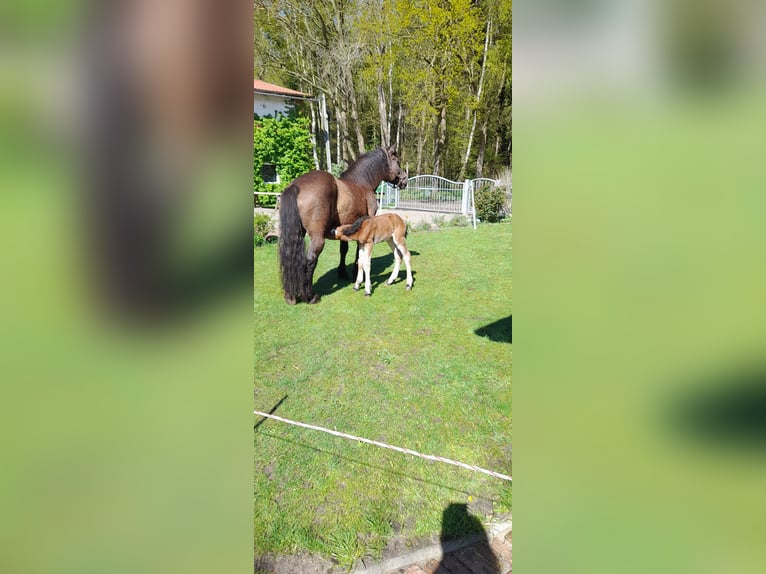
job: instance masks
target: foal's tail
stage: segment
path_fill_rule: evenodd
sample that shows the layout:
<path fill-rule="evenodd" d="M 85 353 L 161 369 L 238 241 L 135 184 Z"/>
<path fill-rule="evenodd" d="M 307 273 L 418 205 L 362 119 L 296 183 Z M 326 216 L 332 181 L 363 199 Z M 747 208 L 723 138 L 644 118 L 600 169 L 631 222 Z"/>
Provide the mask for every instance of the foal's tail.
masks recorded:
<path fill-rule="evenodd" d="M 285 299 L 292 303 L 304 292 L 307 280 L 306 271 L 306 257 L 304 239 L 305 232 L 303 228 L 297 204 L 298 187 L 292 183 L 282 192 L 279 210 L 280 226 L 279 257 L 282 283 Z"/>

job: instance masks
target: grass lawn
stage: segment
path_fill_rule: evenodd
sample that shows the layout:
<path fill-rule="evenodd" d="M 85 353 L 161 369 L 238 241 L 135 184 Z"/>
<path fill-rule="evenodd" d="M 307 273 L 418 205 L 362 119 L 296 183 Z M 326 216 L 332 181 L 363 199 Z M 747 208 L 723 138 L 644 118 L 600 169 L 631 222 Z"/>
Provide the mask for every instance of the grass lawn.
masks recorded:
<path fill-rule="evenodd" d="M 372 256 L 372 298 L 352 290 L 352 284 L 336 282 L 339 242 L 327 241 L 315 274 L 316 289 L 323 299 L 318 305 L 286 305 L 280 290 L 276 244 L 254 249 L 255 406 L 266 412 L 284 398 L 274 414 L 511 474 L 511 290 L 511 223 L 432 231 L 410 232 L 408 239 L 415 281 L 412 292 L 405 291 L 403 268 L 395 285 L 384 285 L 394 261 L 387 244 L 377 245 Z M 347 567 L 363 555 L 378 558 L 387 546 L 416 543 L 443 533 L 451 537 L 466 534 L 470 523 L 442 525 L 442 513 L 450 503 L 467 503 L 469 512 L 484 522 L 511 511 L 511 486 L 507 481 L 270 420 L 258 425 L 254 434 L 255 555 L 316 552 Z"/>

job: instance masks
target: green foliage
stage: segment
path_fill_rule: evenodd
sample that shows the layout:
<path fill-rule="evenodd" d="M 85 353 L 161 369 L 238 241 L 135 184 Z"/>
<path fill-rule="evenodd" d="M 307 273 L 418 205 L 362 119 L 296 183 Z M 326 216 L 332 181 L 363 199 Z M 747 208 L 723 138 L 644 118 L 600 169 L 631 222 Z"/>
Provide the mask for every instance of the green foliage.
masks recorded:
<path fill-rule="evenodd" d="M 313 94 L 324 93 L 327 97 L 333 165 L 354 160 L 359 136 L 367 150 L 383 139 L 381 123 L 390 129 L 390 141 L 400 140 L 400 157 L 411 174 L 436 173 L 455 180 L 461 172 L 468 151 L 465 176 L 493 176 L 510 163 L 512 124 L 512 4 L 511 0 L 399 0 L 323 2 L 255 0 L 254 66 L 257 77 Z M 470 151 L 468 141 L 473 127 L 474 134 Z M 488 36 L 486 58 L 484 45 Z"/>
<path fill-rule="evenodd" d="M 465 227 L 471 225 L 471 222 L 467 216 L 461 215 L 457 215 L 452 218 L 445 223 L 449 227 Z"/>
<path fill-rule="evenodd" d="M 274 118 L 258 118 L 254 120 L 254 145 L 253 172 L 254 192 L 278 192 L 283 190 L 292 180 L 314 168 L 311 151 L 310 124 L 308 118 L 293 115 Z M 265 163 L 275 164 L 281 183 L 269 184 L 264 182 L 261 171 Z M 270 203 L 264 196 L 258 201 L 263 204 Z"/>
<path fill-rule="evenodd" d="M 484 222 L 496 222 L 502 219 L 505 215 L 504 207 L 506 202 L 506 194 L 504 189 L 496 186 L 485 186 L 475 190 L 475 204 L 477 217 Z"/>
<path fill-rule="evenodd" d="M 254 217 L 254 247 L 261 247 L 265 242 L 265 237 L 272 228 L 271 216 L 264 214 L 256 214 Z"/>

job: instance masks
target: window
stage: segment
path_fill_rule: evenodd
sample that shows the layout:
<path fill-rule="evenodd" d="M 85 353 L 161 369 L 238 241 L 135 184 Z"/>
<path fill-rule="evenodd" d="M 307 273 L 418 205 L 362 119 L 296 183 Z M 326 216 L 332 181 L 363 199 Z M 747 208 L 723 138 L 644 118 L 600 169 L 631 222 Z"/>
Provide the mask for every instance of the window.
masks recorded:
<path fill-rule="evenodd" d="M 266 163 L 262 165 L 261 173 L 261 177 L 265 183 L 273 184 L 280 183 L 279 175 L 278 174 L 275 165 L 270 163 Z"/>

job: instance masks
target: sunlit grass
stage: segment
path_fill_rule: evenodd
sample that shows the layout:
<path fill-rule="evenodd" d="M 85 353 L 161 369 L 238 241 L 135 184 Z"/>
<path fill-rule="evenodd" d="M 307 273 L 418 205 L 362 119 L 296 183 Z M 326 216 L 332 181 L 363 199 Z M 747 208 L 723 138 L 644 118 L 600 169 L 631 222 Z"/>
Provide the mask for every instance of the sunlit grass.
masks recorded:
<path fill-rule="evenodd" d="M 414 290 L 407 292 L 402 279 L 390 287 L 384 284 L 394 262 L 387 245 L 376 246 L 372 260 L 373 296 L 368 299 L 345 282 L 337 284 L 338 242 L 328 242 L 320 258 L 315 277 L 322 300 L 318 305 L 285 305 L 281 294 L 275 244 L 255 249 L 255 408 L 266 412 L 285 397 L 274 414 L 507 473 L 511 473 L 511 337 L 481 337 L 476 331 L 501 320 L 511 328 L 511 224 L 410 233 L 408 239 L 415 281 Z M 255 431 L 255 554 L 314 551 L 347 566 L 362 555 L 378 556 L 392 536 L 403 536 L 409 543 L 440 535 L 442 512 L 450 502 L 468 502 L 470 511 L 484 521 L 510 511 L 510 486 L 500 479 L 268 420 Z"/>

